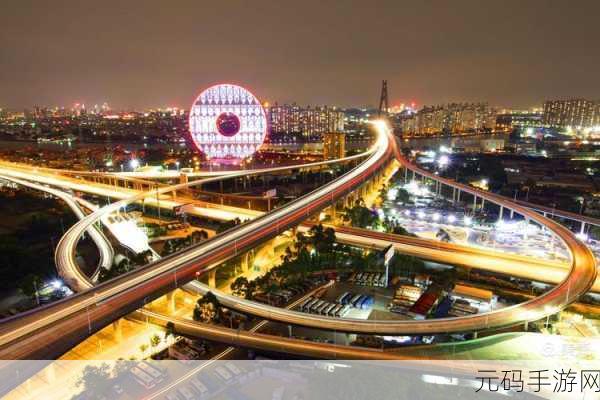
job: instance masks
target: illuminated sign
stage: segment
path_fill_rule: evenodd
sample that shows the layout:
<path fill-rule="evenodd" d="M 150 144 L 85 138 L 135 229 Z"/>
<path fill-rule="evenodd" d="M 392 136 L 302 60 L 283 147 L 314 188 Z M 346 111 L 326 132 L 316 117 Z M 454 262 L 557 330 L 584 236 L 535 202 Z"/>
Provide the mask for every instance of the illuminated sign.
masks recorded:
<path fill-rule="evenodd" d="M 233 84 L 219 84 L 211 87 L 203 91 L 196 99 L 190 110 L 189 121 L 190 134 L 196 147 L 209 158 L 226 159 L 240 159 L 250 156 L 261 147 L 267 133 L 267 121 L 265 111 L 258 99 L 250 92 L 244 88 Z"/>

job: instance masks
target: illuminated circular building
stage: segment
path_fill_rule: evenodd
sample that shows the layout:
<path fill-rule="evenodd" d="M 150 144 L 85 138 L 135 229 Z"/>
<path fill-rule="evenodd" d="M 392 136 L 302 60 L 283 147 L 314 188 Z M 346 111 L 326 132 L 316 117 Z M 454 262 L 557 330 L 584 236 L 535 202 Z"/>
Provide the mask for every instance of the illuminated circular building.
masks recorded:
<path fill-rule="evenodd" d="M 241 159 L 249 156 L 259 149 L 263 142 L 267 133 L 267 124 L 266 113 L 259 101 L 251 92 L 244 88 L 233 84 L 219 84 L 204 90 L 196 99 L 191 108 L 189 116 L 189 123 L 190 133 L 197 148 L 210 159 Z"/>

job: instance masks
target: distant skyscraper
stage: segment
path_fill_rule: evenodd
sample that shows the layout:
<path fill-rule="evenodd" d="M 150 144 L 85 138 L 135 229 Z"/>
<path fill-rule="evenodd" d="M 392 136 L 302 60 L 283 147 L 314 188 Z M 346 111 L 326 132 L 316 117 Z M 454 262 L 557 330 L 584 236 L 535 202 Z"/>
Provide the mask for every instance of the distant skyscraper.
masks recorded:
<path fill-rule="evenodd" d="M 553 127 L 570 127 L 578 129 L 594 126 L 598 117 L 594 116 L 598 109 L 598 105 L 592 101 L 584 99 L 570 99 L 566 100 L 549 100 L 544 103 L 543 114 L 543 120 L 544 124 Z"/>

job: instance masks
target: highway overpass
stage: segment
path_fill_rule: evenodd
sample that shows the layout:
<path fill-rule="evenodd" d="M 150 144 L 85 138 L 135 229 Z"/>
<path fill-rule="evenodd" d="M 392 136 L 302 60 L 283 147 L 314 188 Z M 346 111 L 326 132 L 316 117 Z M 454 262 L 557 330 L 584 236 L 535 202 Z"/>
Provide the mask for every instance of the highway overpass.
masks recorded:
<path fill-rule="evenodd" d="M 0 327 L 0 358 L 7 359 L 37 358 L 42 359 L 55 358 L 87 336 L 114 320 L 139 308 L 149 301 L 192 279 L 197 272 L 215 263 L 237 255 L 261 243 L 298 224 L 308 217 L 335 202 L 366 181 L 388 162 L 391 156 L 389 137 L 382 134 L 365 161 L 347 173 L 324 186 L 274 211 L 228 231 L 197 246 L 165 258 L 66 299 L 39 309 L 5 320 Z M 160 189 L 153 193 L 144 193 L 110 205 L 91 214 L 72 227 L 58 244 L 57 253 L 65 255 L 70 263 L 74 262 L 74 247 L 82 233 L 102 215 L 113 211 L 147 196 L 159 195 L 223 178 L 216 177 Z M 229 176 L 239 176 L 264 173 L 264 171 L 250 171 Z M 282 170 L 287 167 L 277 167 L 270 171 Z"/>
<path fill-rule="evenodd" d="M 285 230 L 300 223 L 306 217 L 341 198 L 366 180 L 387 162 L 392 149 L 398 157 L 399 153 L 389 131 L 379 125 L 380 134 L 375 150 L 368 159 L 348 173 L 319 189 L 273 212 L 231 230 L 196 247 L 178 253 L 58 303 L 6 322 L 0 328 L 0 358 L 25 358 L 42 355 L 46 358 L 66 349 L 84 335 L 89 334 L 111 321 L 191 278 L 197 270 L 236 255 Z M 421 321 L 362 321 L 344 319 L 318 320 L 308 315 L 298 315 L 286 310 L 272 310 L 256 304 L 250 304 L 268 317 L 288 323 L 354 332 L 427 334 L 445 332 L 460 332 L 512 325 L 541 318 L 566 306 L 588 290 L 596 277 L 595 260 L 587 247 L 575 239 L 567 229 L 503 198 L 497 200 L 492 193 L 483 192 L 474 194 L 491 201 L 496 200 L 500 204 L 536 221 L 554 232 L 566 245 L 572 257 L 572 265 L 566 280 L 544 295 L 520 305 L 484 314 L 466 317 Z M 151 192 L 112 204 L 94 213 L 74 226 L 61 241 L 60 252 L 72 262 L 74 246 L 82 232 L 103 214 L 152 194 Z M 192 186 L 195 182 L 156 190 L 158 195 L 181 188 Z M 466 191 L 470 190 L 454 183 L 440 181 L 444 184 L 456 185 Z M 55 338 L 59 331 L 63 336 L 59 339 Z M 409 167 L 400 155 L 404 167 Z"/>

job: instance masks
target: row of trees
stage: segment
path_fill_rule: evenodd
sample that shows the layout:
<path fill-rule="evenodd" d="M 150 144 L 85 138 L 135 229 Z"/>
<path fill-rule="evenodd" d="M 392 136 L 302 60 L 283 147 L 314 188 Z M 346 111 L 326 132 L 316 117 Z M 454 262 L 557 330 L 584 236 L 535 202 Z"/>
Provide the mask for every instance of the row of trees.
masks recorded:
<path fill-rule="evenodd" d="M 165 242 L 163 250 L 161 255 L 168 255 L 196 244 L 208 239 L 208 233 L 203 230 L 195 230 L 189 235 L 183 238 L 170 239 Z"/>
<path fill-rule="evenodd" d="M 355 201 L 355 203 L 352 207 L 344 209 L 344 213 L 343 220 L 350 223 L 352 226 L 360 228 L 375 228 L 378 222 L 379 222 L 379 218 L 376 212 L 366 207 L 363 199 L 362 198 Z"/>
<path fill-rule="evenodd" d="M 294 246 L 288 246 L 281 258 L 281 263 L 260 277 L 250 281 L 245 277 L 241 276 L 234 280 L 230 287 L 234 295 L 251 300 L 258 294 L 271 294 L 282 289 L 297 287 L 305 283 L 307 278 L 311 273 L 328 269 L 344 270 L 349 271 L 383 270 L 381 254 L 373 251 L 365 252 L 361 249 L 336 243 L 335 231 L 331 228 L 325 228 L 321 225 L 314 225 L 307 234 L 298 232 Z M 222 318 L 221 306 L 217 298 L 211 291 L 198 300 L 193 313 L 193 319 L 204 322 L 220 322 Z M 425 265 L 422 260 L 410 256 L 396 255 L 390 263 L 390 273 L 394 275 L 403 275 L 410 276 L 425 270 Z"/>
<path fill-rule="evenodd" d="M 115 257 L 112 268 L 108 269 L 101 267 L 98 277 L 98 282 L 103 282 L 111 279 L 131 271 L 137 267 L 145 265 L 153 260 L 153 254 L 149 249 L 140 253 L 131 253 L 126 257 Z"/>

